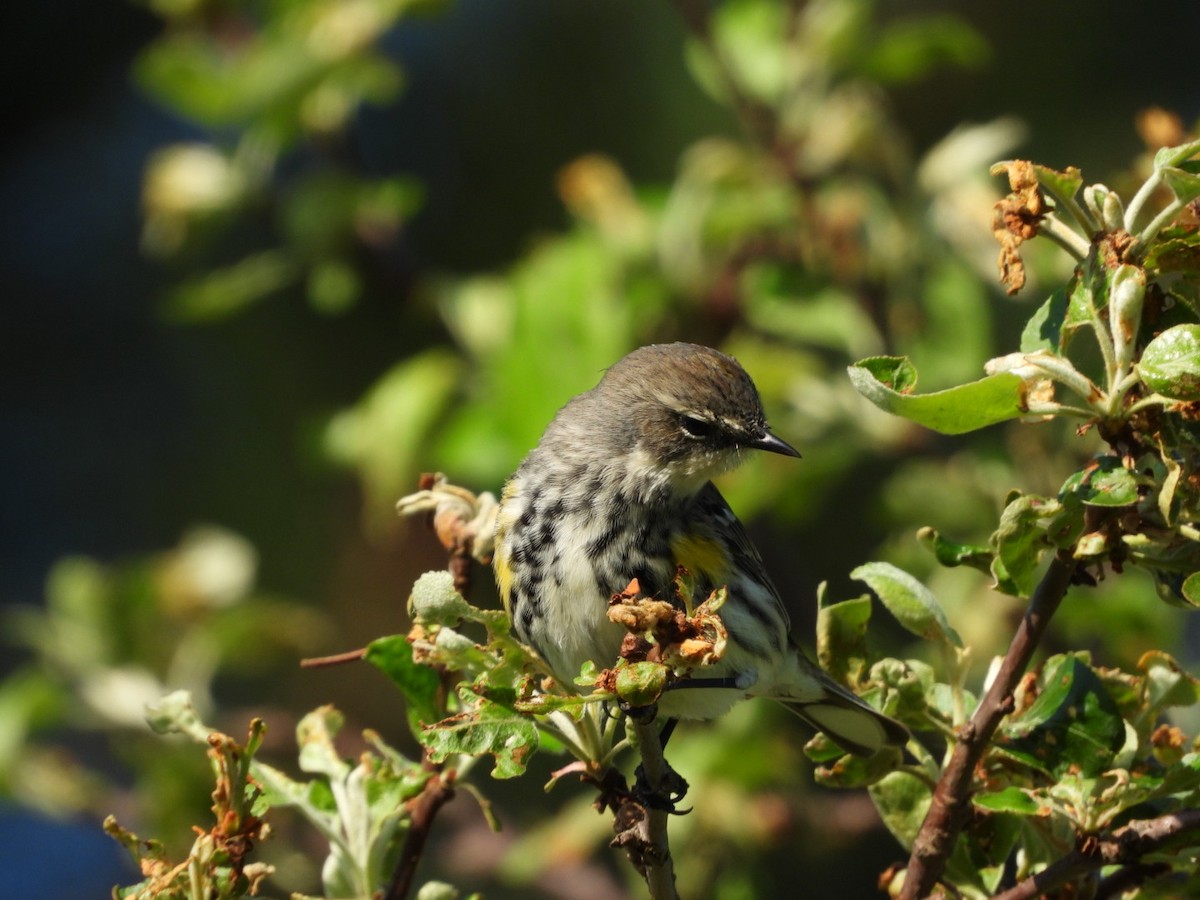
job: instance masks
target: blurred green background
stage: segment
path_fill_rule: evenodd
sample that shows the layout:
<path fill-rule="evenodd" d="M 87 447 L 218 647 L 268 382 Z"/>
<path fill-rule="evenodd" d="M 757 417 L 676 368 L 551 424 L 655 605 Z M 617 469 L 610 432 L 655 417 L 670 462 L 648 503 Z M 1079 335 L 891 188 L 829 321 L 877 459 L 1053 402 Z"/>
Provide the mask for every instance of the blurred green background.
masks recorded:
<path fill-rule="evenodd" d="M 802 47 L 827 54 L 796 61 L 770 43 L 772 3 L 715 4 L 726 61 L 746 86 L 747 103 L 731 102 L 687 27 L 709 4 L 540 0 L 438 4 L 59 0 L 9 5 L 0 188 L 2 362 L 0 600 L 15 615 L 5 619 L 0 864 L 16 897 L 104 896 L 112 882 L 136 880 L 97 825 L 104 811 L 178 842 L 206 808 L 203 760 L 186 776 L 151 769 L 157 744 L 104 702 L 181 680 L 208 691 L 218 724 L 238 736 L 250 715 L 264 715 L 282 759 L 297 715 L 325 701 L 345 709 L 353 728 L 403 729 L 394 693 L 365 667 L 300 672 L 296 658 L 352 648 L 404 627 L 404 599 L 415 575 L 442 562 L 433 537 L 388 513 L 420 471 L 438 469 L 477 490 L 496 490 L 556 407 L 632 346 L 651 339 L 706 340 L 736 352 L 761 385 L 779 433 L 805 451 L 797 472 L 767 461 L 728 489 L 754 526 L 803 636 L 811 633 L 816 583 L 829 579 L 838 598 L 857 592 L 844 573 L 879 554 L 911 563 L 913 526 L 927 522 L 972 540 L 1013 485 L 1052 491 L 1068 470 L 1055 456 L 1088 452 L 1017 428 L 968 444 L 887 426 L 847 399 L 841 368 L 861 349 L 911 352 L 931 379 L 968 378 L 986 358 L 1008 350 L 1038 286 L 1015 304 L 990 284 L 974 249 L 988 243 L 987 163 L 1011 153 L 1112 182 L 1145 150 L 1133 124 L 1139 110 L 1159 105 L 1195 122 L 1200 98 L 1191 62 L 1200 13 L 1189 4 L 892 2 L 795 3 L 829 27 Z M 733 792 L 729 822 L 756 849 L 759 871 L 712 882 L 716 896 L 769 896 L 804 873 L 813 897 L 870 896 L 876 872 L 900 855 L 862 797 L 815 793 L 789 771 L 785 791 Z M 606 897 L 623 892 L 623 869 L 583 854 L 605 822 L 593 815 L 545 871 L 524 872 L 502 853 L 547 810 L 569 805 L 568 789 L 543 798 L 537 776 L 500 793 L 520 800 L 500 838 L 489 837 L 466 799 L 449 809 L 431 870 L 495 896 Z M 1183 639 L 1180 615 L 1114 599 L 1109 619 L 1064 609 L 1062 628 L 1115 657 Z M 831 224 L 848 217 L 848 251 L 808 234 L 800 260 L 771 258 L 770 241 L 789 232 L 793 189 Z M 999 151 L 966 170 L 920 161 L 956 127 L 1016 119 L 982 143 Z M 964 638 L 987 649 L 1013 611 L 1002 599 L 976 621 L 967 616 L 982 587 L 943 575 Z M 756 103 L 807 151 L 789 183 L 766 169 Z M 929 210 L 970 196 L 970 234 L 957 246 Z M 798 768 L 801 731 L 762 712 L 791 742 L 776 758 Z M 803 89 L 781 96 L 771 79 L 801 69 Z M 222 570 L 216 588 L 189 567 L 207 558 Z M 170 181 L 177 171 L 206 173 L 202 189 Z M 309 57 L 290 56 L 296 35 L 316 35 Z M 765 733 L 740 712 L 728 735 Z M 605 162 L 561 172 L 585 154 L 603 154 Z M 857 143 L 828 136 L 863 126 Z M 163 156 L 181 144 L 200 156 Z M 258 47 L 257 68 L 236 68 Z"/>

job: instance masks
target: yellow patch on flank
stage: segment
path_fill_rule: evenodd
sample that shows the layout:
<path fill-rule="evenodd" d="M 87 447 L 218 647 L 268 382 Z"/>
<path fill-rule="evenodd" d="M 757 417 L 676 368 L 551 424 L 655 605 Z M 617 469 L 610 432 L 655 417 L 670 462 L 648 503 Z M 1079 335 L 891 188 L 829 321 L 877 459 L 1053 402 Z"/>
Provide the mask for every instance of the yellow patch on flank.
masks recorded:
<path fill-rule="evenodd" d="M 695 536 L 682 535 L 674 538 L 671 543 L 671 550 L 676 564 L 683 566 L 696 575 L 702 575 L 715 582 L 723 581 L 728 567 L 727 558 L 721 544 L 711 539 Z"/>
<path fill-rule="evenodd" d="M 506 553 L 497 552 L 493 559 L 493 567 L 501 599 L 505 610 L 509 611 L 510 600 L 513 583 L 513 573 Z"/>

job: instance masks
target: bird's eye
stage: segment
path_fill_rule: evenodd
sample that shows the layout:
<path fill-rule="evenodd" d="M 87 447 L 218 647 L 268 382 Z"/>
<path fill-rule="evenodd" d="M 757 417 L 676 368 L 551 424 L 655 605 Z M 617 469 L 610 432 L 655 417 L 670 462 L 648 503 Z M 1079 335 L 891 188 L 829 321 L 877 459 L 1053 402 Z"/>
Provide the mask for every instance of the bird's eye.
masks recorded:
<path fill-rule="evenodd" d="M 692 416 L 687 415 L 683 415 L 680 422 L 682 430 L 693 438 L 704 438 L 712 436 L 715 432 L 715 427 L 712 422 Z"/>

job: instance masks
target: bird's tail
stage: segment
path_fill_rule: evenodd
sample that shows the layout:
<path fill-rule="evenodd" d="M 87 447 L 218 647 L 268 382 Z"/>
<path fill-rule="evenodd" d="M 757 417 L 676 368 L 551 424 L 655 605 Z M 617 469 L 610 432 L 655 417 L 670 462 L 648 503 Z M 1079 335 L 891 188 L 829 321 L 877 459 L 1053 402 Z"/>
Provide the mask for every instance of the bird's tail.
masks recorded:
<path fill-rule="evenodd" d="M 805 676 L 800 683 L 805 687 L 786 696 L 775 696 L 789 709 L 814 728 L 825 734 L 847 752 L 860 756 L 870 756 L 887 747 L 903 748 L 911 736 L 905 726 L 873 708 L 800 655 Z"/>

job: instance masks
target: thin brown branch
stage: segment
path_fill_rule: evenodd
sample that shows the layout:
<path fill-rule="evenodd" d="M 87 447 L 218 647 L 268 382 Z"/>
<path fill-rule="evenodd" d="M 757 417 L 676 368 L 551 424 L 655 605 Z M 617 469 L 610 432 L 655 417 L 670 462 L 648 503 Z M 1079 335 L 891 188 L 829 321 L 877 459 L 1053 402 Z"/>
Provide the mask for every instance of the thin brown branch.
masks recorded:
<path fill-rule="evenodd" d="M 415 874 L 438 811 L 454 796 L 454 770 L 442 771 L 441 767 L 426 762 L 427 767 L 432 768 L 435 773 L 426 783 L 420 795 L 410 801 L 410 823 L 407 836 L 396 867 L 386 892 L 383 896 L 384 900 L 405 900 L 411 890 Z"/>
<path fill-rule="evenodd" d="M 300 660 L 300 666 L 306 668 L 326 667 L 360 661 L 365 657 L 366 647 L 322 657 L 306 658 Z"/>
<path fill-rule="evenodd" d="M 1023 880 L 1011 889 L 995 896 L 992 900 L 1032 900 L 1104 866 L 1122 865 L 1127 866 L 1111 878 L 1116 878 L 1125 873 L 1119 884 L 1128 887 L 1132 878 L 1134 884 L 1163 873 L 1161 866 L 1140 864 L 1141 857 L 1164 848 L 1178 839 L 1200 830 L 1200 809 L 1187 809 L 1152 819 L 1134 821 L 1108 835 L 1083 837 L 1075 849 L 1040 872 Z M 1110 890 L 1119 883 L 1113 883 L 1105 893 L 1114 897 Z"/>
<path fill-rule="evenodd" d="M 970 790 L 975 769 L 1002 719 L 1012 708 L 1013 692 L 1030 661 L 1050 620 L 1068 589 L 1077 565 L 1065 551 L 1056 556 L 1035 591 L 996 676 L 970 721 L 959 728 L 955 748 L 934 792 L 930 809 L 914 842 L 901 894 L 901 900 L 915 900 L 929 896 L 943 875 L 947 861 L 970 810 Z"/>

